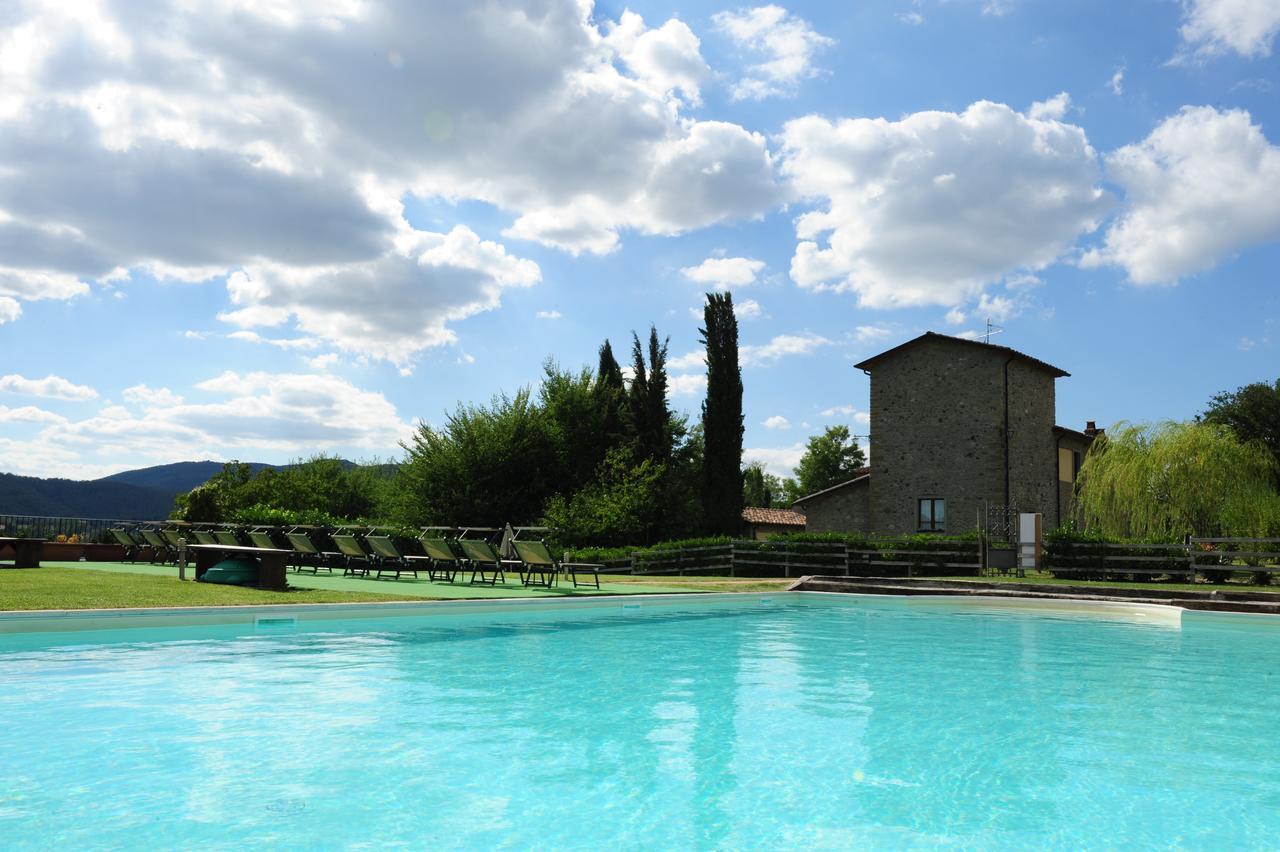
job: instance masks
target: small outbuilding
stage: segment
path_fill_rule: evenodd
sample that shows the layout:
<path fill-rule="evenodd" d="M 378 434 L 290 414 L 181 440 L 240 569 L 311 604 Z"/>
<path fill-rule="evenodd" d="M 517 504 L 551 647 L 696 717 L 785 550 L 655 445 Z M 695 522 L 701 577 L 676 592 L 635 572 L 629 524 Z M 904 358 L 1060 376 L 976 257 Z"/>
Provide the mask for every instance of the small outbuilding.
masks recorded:
<path fill-rule="evenodd" d="M 792 510 L 756 507 L 745 507 L 742 513 L 745 537 L 756 540 L 765 540 L 771 535 L 792 532 L 804 532 L 806 528 L 806 518 L 804 513 Z"/>

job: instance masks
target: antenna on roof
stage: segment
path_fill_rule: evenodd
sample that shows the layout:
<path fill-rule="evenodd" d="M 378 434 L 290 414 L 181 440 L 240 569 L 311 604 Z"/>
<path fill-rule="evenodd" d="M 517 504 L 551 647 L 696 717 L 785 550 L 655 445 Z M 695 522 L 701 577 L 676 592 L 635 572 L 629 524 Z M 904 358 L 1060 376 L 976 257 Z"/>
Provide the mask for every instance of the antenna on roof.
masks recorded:
<path fill-rule="evenodd" d="M 984 343 L 990 343 L 990 337 L 996 334 L 1002 333 L 1005 330 L 1001 327 L 993 325 L 989 316 L 986 321 L 986 329 L 984 339 Z"/>

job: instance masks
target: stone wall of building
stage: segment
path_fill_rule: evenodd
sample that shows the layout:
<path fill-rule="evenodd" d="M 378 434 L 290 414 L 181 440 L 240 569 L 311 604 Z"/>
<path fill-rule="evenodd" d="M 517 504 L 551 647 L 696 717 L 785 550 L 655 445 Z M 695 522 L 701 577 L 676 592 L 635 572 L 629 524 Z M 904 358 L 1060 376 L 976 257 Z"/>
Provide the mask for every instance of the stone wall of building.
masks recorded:
<path fill-rule="evenodd" d="M 805 532 L 868 532 L 872 530 L 870 501 L 869 478 L 864 478 L 851 484 L 813 497 L 796 508 L 805 512 L 806 518 Z"/>
<path fill-rule="evenodd" d="M 1009 363 L 1009 500 L 1021 512 L 1042 513 L 1045 529 L 1054 529 L 1058 524 L 1058 493 L 1057 489 L 1058 461 L 1055 445 L 1055 379 L 1051 373 L 1023 359 L 1018 359 Z M 1003 382 L 1003 361 L 1001 370 Z"/>
<path fill-rule="evenodd" d="M 1056 511 L 1056 472 L 1053 448 L 1053 374 L 998 348 L 989 349 L 942 338 L 925 340 L 879 361 L 872 368 L 872 419 L 870 497 L 873 531 L 900 534 L 918 532 L 918 500 L 926 497 L 946 499 L 946 533 L 966 532 L 976 527 L 983 504 L 1006 504 L 1005 457 L 1005 364 L 1009 365 L 1009 497 L 1029 512 Z"/>

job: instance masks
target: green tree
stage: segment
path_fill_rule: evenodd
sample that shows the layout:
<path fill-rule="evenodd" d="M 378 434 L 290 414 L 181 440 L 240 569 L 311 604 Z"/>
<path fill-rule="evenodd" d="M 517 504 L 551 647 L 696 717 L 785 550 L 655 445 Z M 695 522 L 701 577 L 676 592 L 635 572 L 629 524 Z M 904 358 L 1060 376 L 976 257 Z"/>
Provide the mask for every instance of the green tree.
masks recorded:
<path fill-rule="evenodd" d="M 866 465 L 865 454 L 846 425 L 829 426 L 822 435 L 813 436 L 808 439 L 805 452 L 796 468 L 796 488 L 801 496 L 820 491 L 853 478 L 858 470 Z"/>
<path fill-rule="evenodd" d="M 1165 539 L 1194 535 L 1258 535 L 1280 523 L 1280 500 L 1272 486 L 1276 463 L 1261 442 L 1243 442 L 1229 429 L 1218 424 L 1169 422 L 1156 425 L 1119 423 L 1095 440 L 1086 457 L 1077 480 L 1078 502 L 1086 524 L 1108 536 Z"/>
<path fill-rule="evenodd" d="M 636 463 L 630 448 L 611 449 L 601 464 L 594 481 L 572 495 L 554 495 L 548 502 L 542 523 L 556 529 L 562 541 L 576 545 L 620 546 L 646 542 L 659 521 L 664 498 L 665 466 L 646 458 Z"/>
<path fill-rule="evenodd" d="M 1280 472 L 1280 378 L 1273 384 L 1258 382 L 1243 386 L 1232 392 L 1223 392 L 1214 396 L 1200 419 L 1204 422 L 1227 426 L 1241 441 L 1257 441 L 1267 448 Z"/>
<path fill-rule="evenodd" d="M 734 534 L 742 528 L 743 484 L 741 465 L 743 441 L 742 385 L 738 354 L 738 330 L 731 294 L 708 293 L 704 309 L 704 327 L 700 329 L 700 338 L 706 348 L 707 382 L 706 397 L 701 407 L 705 446 L 702 493 L 703 518 L 709 532 L 716 534 Z"/>
<path fill-rule="evenodd" d="M 628 394 L 628 405 L 638 457 L 665 463 L 669 459 L 673 442 L 670 426 L 671 414 L 667 401 L 667 385 L 666 361 L 669 339 L 660 343 L 655 326 L 651 328 L 648 344 L 648 364 L 645 363 L 645 351 L 638 336 L 633 333 L 633 375 Z"/>
<path fill-rule="evenodd" d="M 404 448 L 407 454 L 398 478 L 401 500 L 398 521 L 411 524 L 490 525 L 527 522 L 539 516 L 547 497 L 554 492 L 559 462 L 554 436 L 544 412 L 532 400 L 526 388 L 512 397 L 497 395 L 488 406 L 459 405 L 439 429 L 423 424 Z"/>
<path fill-rule="evenodd" d="M 622 371 L 615 357 L 609 340 L 606 339 L 600 348 L 594 388 L 596 406 L 599 411 L 601 423 L 601 431 L 607 447 L 619 447 L 628 440 L 627 405 L 627 392 Z"/>
<path fill-rule="evenodd" d="M 561 369 L 549 358 L 544 364 L 544 380 L 539 392 L 539 403 L 546 417 L 557 459 L 556 491 L 573 492 L 590 482 L 611 444 L 604 421 L 609 412 L 600 405 L 601 399 L 597 391 L 597 382 L 590 369 L 584 368 L 575 373 Z"/>
<path fill-rule="evenodd" d="M 767 473 L 762 462 L 752 462 L 743 471 L 743 498 L 745 506 L 772 508 L 787 505 L 784 501 L 784 490 L 783 483 L 777 476 Z"/>

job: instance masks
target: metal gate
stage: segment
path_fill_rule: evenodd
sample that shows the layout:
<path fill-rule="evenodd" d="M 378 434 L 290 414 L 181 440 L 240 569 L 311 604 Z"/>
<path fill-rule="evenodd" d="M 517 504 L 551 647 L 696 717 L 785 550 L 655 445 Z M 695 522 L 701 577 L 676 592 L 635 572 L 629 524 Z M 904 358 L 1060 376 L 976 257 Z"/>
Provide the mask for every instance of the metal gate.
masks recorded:
<path fill-rule="evenodd" d="M 1017 544 L 1019 533 L 1019 511 L 1016 505 L 996 505 L 984 503 L 980 527 L 982 542 L 982 566 L 984 574 L 1006 574 L 1017 571 Z"/>

